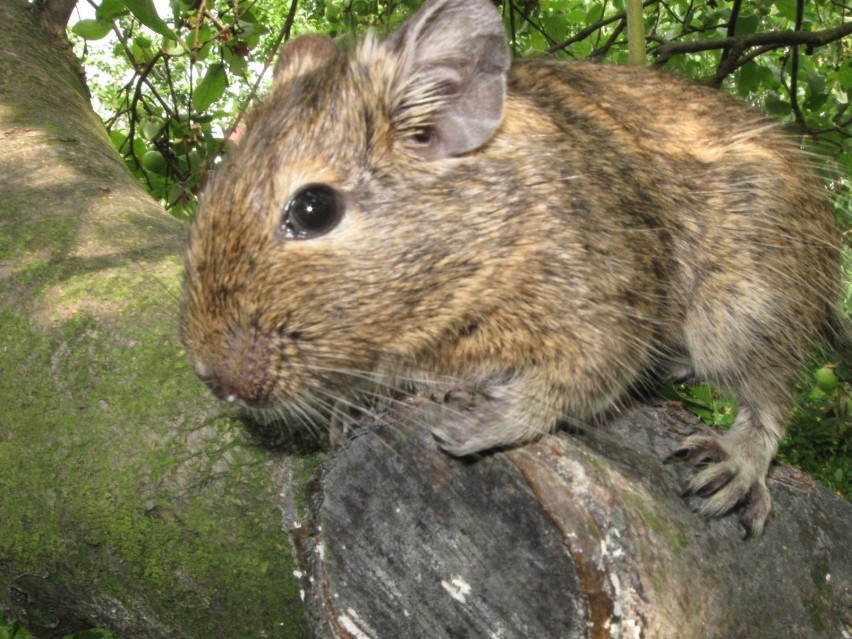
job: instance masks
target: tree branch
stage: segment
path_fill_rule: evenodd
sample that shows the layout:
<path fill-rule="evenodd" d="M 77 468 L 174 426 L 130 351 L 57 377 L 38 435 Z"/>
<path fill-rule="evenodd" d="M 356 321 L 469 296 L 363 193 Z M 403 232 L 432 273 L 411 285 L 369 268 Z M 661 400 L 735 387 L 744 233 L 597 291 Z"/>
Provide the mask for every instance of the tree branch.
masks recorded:
<path fill-rule="evenodd" d="M 77 0 L 39 0 L 35 4 L 39 11 L 43 22 L 48 29 L 55 35 L 64 37 L 65 29 L 72 13 L 77 3 Z"/>
<path fill-rule="evenodd" d="M 739 49 L 743 51 L 751 47 L 758 46 L 772 45 L 777 47 L 803 45 L 810 49 L 828 44 L 848 35 L 852 34 L 852 23 L 845 23 L 837 27 L 815 32 L 789 31 L 771 31 L 736 37 L 730 37 L 721 39 L 686 42 L 667 42 L 658 47 L 654 52 L 657 58 L 654 66 L 660 66 L 664 64 L 675 55 L 685 53 L 694 53 L 704 51 L 729 48 L 733 51 Z"/>
<path fill-rule="evenodd" d="M 728 25 L 727 33 L 727 37 L 732 38 L 736 36 L 736 26 L 741 6 L 742 0 L 734 0 L 731 10 L 731 14 Z M 731 54 L 731 47 L 725 47 L 722 53 L 717 74 L 720 74 Z"/>
<path fill-rule="evenodd" d="M 589 55 L 590 59 L 602 59 L 616 43 L 626 27 L 627 29 L 626 21 L 621 21 L 615 28 L 612 34 L 604 44 L 592 51 Z M 644 37 L 643 39 L 643 48 L 644 46 Z"/>
<path fill-rule="evenodd" d="M 628 52 L 630 64 L 644 66 L 646 62 L 646 53 L 645 34 L 642 3 L 638 0 L 627 0 L 627 12 Z"/>
<path fill-rule="evenodd" d="M 782 47 L 785 45 L 766 45 L 754 49 L 746 54 L 741 51 L 735 51 L 735 55 L 729 55 L 725 62 L 713 76 L 703 81 L 706 85 L 718 88 L 726 77 L 742 66 L 768 52 Z"/>
<path fill-rule="evenodd" d="M 799 60 L 799 46 L 793 46 L 791 50 L 790 98 L 791 102 L 791 106 L 795 120 L 803 130 L 807 125 L 798 100 L 798 82 Z M 797 8 L 795 26 L 796 32 L 800 32 L 802 28 L 804 9 L 804 0 L 797 0 Z"/>

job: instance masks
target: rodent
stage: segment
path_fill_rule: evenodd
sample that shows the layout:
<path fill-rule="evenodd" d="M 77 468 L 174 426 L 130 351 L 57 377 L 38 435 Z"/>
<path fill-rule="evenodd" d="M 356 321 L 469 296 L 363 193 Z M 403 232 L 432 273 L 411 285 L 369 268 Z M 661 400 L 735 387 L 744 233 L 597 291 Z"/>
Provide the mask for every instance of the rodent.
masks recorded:
<path fill-rule="evenodd" d="M 334 404 L 369 383 L 388 390 L 412 379 L 455 379 L 445 420 L 432 429 L 444 451 L 459 456 L 520 444 L 552 431 L 560 420 L 586 420 L 617 404 L 626 392 L 666 365 L 682 366 L 736 395 L 740 405 L 734 426 L 722 436 L 692 435 L 678 451 L 701 467 L 689 483 L 710 516 L 742 506 L 740 518 L 748 533 L 761 533 L 771 506 L 764 479 L 791 411 L 791 387 L 810 345 L 821 338 L 841 343 L 849 322 L 835 310 L 840 289 L 839 232 L 823 187 L 804 153 L 773 123 L 715 90 L 644 69 L 548 60 L 510 62 L 501 19 L 489 0 L 431 0 L 384 42 L 371 37 L 344 51 L 325 36 L 302 36 L 285 45 L 275 70 L 274 85 L 241 142 L 211 180 L 190 229 L 185 261 L 184 343 L 197 374 L 222 398 L 267 414 L 322 420 Z"/>

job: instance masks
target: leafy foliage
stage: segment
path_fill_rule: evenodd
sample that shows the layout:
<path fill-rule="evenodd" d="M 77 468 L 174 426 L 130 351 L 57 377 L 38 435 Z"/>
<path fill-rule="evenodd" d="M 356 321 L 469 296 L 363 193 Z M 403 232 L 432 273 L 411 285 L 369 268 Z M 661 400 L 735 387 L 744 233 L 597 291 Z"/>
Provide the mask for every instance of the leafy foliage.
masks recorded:
<path fill-rule="evenodd" d="M 90 85 L 113 142 L 131 169 L 149 191 L 179 218 L 187 219 L 194 210 L 196 197 L 210 163 L 223 151 L 225 135 L 218 123 L 232 115 L 251 92 L 249 81 L 269 66 L 260 62 L 273 46 L 266 24 L 275 26 L 279 19 L 251 0 L 237 2 L 171 1 L 171 26 L 159 16 L 152 0 L 103 0 L 95 5 L 95 17 L 77 21 L 70 29 L 93 80 Z M 113 33 L 115 41 L 108 47 L 93 48 L 93 42 Z M 249 62 L 260 66 L 259 72 L 249 72 Z"/>
<path fill-rule="evenodd" d="M 797 406 L 785 438 L 781 441 L 778 459 L 801 468 L 841 495 L 852 495 L 852 367 L 828 353 L 821 353 L 814 357 L 811 368 L 803 374 L 797 387 Z M 732 426 L 736 413 L 736 400 L 706 384 L 691 385 L 670 380 L 657 391 L 660 396 L 679 403 L 709 425 L 725 428 Z"/>
<path fill-rule="evenodd" d="M 669 380 L 661 387 L 657 391 L 660 396 L 671 401 L 682 404 L 686 409 L 701 418 L 703 422 L 709 425 L 727 428 L 733 424 L 736 411 L 736 400 L 730 396 L 719 392 L 706 383 L 691 385 L 684 382 Z"/>
<path fill-rule="evenodd" d="M 92 91 L 115 144 L 134 173 L 157 199 L 182 220 L 190 217 L 207 172 L 226 147 L 226 139 L 269 74 L 270 62 L 281 42 L 303 32 L 323 32 L 335 37 L 350 36 L 371 29 L 389 33 L 423 3 L 419 0 L 292 0 L 285 4 L 268 0 L 169 0 L 170 16 L 160 16 L 154 0 L 87 0 L 96 13 L 71 25 L 70 34 L 89 69 Z M 814 149 L 821 154 L 845 220 L 852 227 L 852 201 L 847 180 L 852 168 L 852 118 L 849 103 L 852 86 L 852 58 L 848 40 L 840 38 L 850 9 L 830 0 L 741 0 L 697 3 L 691 0 L 645 0 L 645 16 L 647 58 L 676 73 L 719 86 L 776 117 L 796 124 Z M 505 2 L 502 11 L 514 52 L 520 56 L 547 54 L 572 58 L 593 58 L 615 63 L 627 61 L 624 0 L 516 0 Z M 111 33 L 113 44 L 106 48 L 93 46 Z"/>
<path fill-rule="evenodd" d="M 779 459 L 802 468 L 838 493 L 848 496 L 852 495 L 852 365 L 833 358 L 829 354 L 815 359 L 816 363 L 812 374 L 803 377 L 798 387 L 797 408 L 785 438 L 781 443 Z"/>

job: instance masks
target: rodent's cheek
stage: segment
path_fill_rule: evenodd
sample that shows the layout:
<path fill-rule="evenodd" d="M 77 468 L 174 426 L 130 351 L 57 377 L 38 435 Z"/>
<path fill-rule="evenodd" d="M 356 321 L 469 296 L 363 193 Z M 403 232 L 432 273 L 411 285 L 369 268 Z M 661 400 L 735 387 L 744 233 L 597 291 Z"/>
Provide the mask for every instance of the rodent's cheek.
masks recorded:
<path fill-rule="evenodd" d="M 192 354 L 190 357 L 191 364 L 196 374 L 199 378 L 205 379 L 210 377 L 212 373 L 211 369 L 198 357 Z"/>

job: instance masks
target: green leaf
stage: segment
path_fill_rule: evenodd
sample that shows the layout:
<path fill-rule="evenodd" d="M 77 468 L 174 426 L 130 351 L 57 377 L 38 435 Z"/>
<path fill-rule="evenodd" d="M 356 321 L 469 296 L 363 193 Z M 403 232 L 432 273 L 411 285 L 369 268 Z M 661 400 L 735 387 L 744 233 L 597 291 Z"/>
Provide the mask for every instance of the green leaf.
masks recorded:
<path fill-rule="evenodd" d="M 197 60 L 204 60 L 209 54 L 215 39 L 215 33 L 208 25 L 204 25 L 197 33 L 194 33 L 190 41 L 190 44 L 195 54 Z"/>
<path fill-rule="evenodd" d="M 153 119 L 148 119 L 141 122 L 136 127 L 141 130 L 142 137 L 148 140 L 154 140 L 159 134 L 163 127 L 162 121 Z"/>
<path fill-rule="evenodd" d="M 133 42 L 129 48 L 130 55 L 132 56 L 132 62 L 135 64 L 146 64 L 154 58 L 154 52 L 149 48 L 144 48 Z"/>
<path fill-rule="evenodd" d="M 761 73 L 761 69 L 754 61 L 750 61 L 738 69 L 735 75 L 736 84 L 738 92 L 742 97 L 753 91 L 760 85 L 762 77 Z"/>
<path fill-rule="evenodd" d="M 71 29 L 72 33 L 86 40 L 98 40 L 103 38 L 110 32 L 112 25 L 110 21 L 95 19 L 84 19 L 76 23 Z"/>
<path fill-rule="evenodd" d="M 157 13 L 153 0 L 120 0 L 139 22 L 151 29 L 159 34 L 174 40 L 178 40 L 177 36 L 167 24 L 161 19 Z"/>
<path fill-rule="evenodd" d="M 198 85 L 193 93 L 192 102 L 194 109 L 199 112 L 203 112 L 214 102 L 220 98 L 223 94 L 227 85 L 227 79 L 224 67 L 221 63 L 215 63 L 210 65 L 203 79 Z"/>
<path fill-rule="evenodd" d="M 839 70 L 837 76 L 842 88 L 849 90 L 852 89 L 852 62 L 847 61 Z"/>
<path fill-rule="evenodd" d="M 820 94 L 825 91 L 826 83 L 826 79 L 824 75 L 814 70 L 807 70 L 807 83 L 808 87 L 813 94 Z"/>
<path fill-rule="evenodd" d="M 565 13 L 566 26 L 574 26 L 583 24 L 585 17 L 585 10 L 581 7 L 577 7 L 570 10 Z"/>
<path fill-rule="evenodd" d="M 353 0 L 352 5 L 352 10 L 356 15 L 365 16 L 369 15 L 371 12 L 371 8 L 370 3 L 365 0 Z"/>
<path fill-rule="evenodd" d="M 144 141 L 140 137 L 136 136 L 133 140 L 133 152 L 138 160 L 140 158 L 147 152 L 147 148 Z"/>
<path fill-rule="evenodd" d="M 171 39 L 167 37 L 163 37 L 161 45 L 161 49 L 164 54 L 173 56 L 181 54 L 183 50 L 176 40 Z"/>
<path fill-rule="evenodd" d="M 739 36 L 744 35 L 752 34 L 756 33 L 760 22 L 758 17 L 755 15 L 741 15 L 736 22 L 736 29 L 735 34 Z"/>
<path fill-rule="evenodd" d="M 792 22 L 795 22 L 797 11 L 796 4 L 796 0 L 776 0 L 774 3 L 780 15 Z"/>
<path fill-rule="evenodd" d="M 710 409 L 701 406 L 697 404 L 691 404 L 686 406 L 687 410 L 688 410 L 697 416 L 706 424 L 710 425 L 714 423 L 713 416 L 713 411 Z"/>
<path fill-rule="evenodd" d="M 568 35 L 568 25 L 563 17 L 542 17 L 541 22 L 542 26 L 547 34 L 554 40 L 558 42 L 565 40 Z"/>
<path fill-rule="evenodd" d="M 532 30 L 530 33 L 530 43 L 534 51 L 540 52 L 545 50 L 549 47 L 549 43 L 546 39 L 540 32 L 536 30 Z"/>
<path fill-rule="evenodd" d="M 598 4 L 589 9 L 586 15 L 585 21 L 587 26 L 590 26 L 599 22 L 603 18 L 604 8 L 603 4 Z"/>
<path fill-rule="evenodd" d="M 783 99 L 777 92 L 771 91 L 767 93 L 765 101 L 765 108 L 771 115 L 780 116 L 789 115 L 791 108 L 790 102 Z"/>
<path fill-rule="evenodd" d="M 120 0 L 103 0 L 96 10 L 96 17 L 105 20 L 111 20 L 127 14 L 128 10 Z"/>
<path fill-rule="evenodd" d="M 123 154 L 129 150 L 126 144 L 127 138 L 127 134 L 123 131 L 118 130 L 114 129 L 109 132 L 109 136 L 114 146 L 119 152 Z"/>
<path fill-rule="evenodd" d="M 708 408 L 712 408 L 713 396 L 713 390 L 706 384 L 697 384 L 692 387 L 692 391 L 693 401 L 697 404 Z"/>
<path fill-rule="evenodd" d="M 228 68 L 233 75 L 244 76 L 248 67 L 248 63 L 245 58 L 235 53 L 233 49 L 229 46 L 224 46 L 221 50 L 223 59 L 228 66 Z"/>

